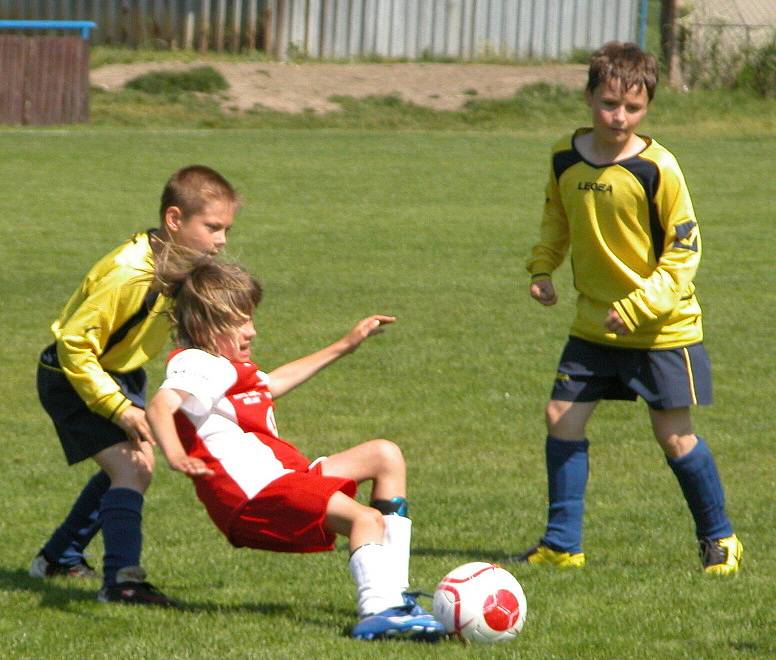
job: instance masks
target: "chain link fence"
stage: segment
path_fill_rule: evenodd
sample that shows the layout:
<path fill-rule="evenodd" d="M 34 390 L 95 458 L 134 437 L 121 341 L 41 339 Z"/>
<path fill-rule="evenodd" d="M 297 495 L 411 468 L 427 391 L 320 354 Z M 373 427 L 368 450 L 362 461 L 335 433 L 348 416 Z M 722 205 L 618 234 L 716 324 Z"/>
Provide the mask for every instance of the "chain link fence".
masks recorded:
<path fill-rule="evenodd" d="M 767 25 L 750 25 L 719 22 L 695 22 L 679 20 L 678 44 L 680 53 L 682 81 L 686 88 L 702 87 L 711 88 L 733 88 L 741 85 L 743 73 L 752 66 L 763 66 L 768 68 L 776 65 L 773 61 L 776 51 L 776 27 Z"/>

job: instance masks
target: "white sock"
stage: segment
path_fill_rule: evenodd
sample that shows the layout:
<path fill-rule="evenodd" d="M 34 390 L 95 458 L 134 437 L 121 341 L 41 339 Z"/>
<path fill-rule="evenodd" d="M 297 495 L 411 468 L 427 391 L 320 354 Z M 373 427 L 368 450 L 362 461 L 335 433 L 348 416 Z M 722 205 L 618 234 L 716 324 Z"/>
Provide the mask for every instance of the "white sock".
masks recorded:
<path fill-rule="evenodd" d="M 385 569 L 390 565 L 391 556 L 386 547 L 379 544 L 365 544 L 356 549 L 351 556 L 349 562 L 349 567 L 356 584 L 357 611 L 360 617 L 381 612 L 389 608 L 396 607 L 404 604 L 402 593 L 397 584 L 392 571 Z"/>
<path fill-rule="evenodd" d="M 384 526 L 384 535 L 383 542 L 387 549 L 392 561 L 395 578 L 402 593 L 409 588 L 409 564 L 412 521 L 406 517 L 393 514 L 383 516 Z"/>

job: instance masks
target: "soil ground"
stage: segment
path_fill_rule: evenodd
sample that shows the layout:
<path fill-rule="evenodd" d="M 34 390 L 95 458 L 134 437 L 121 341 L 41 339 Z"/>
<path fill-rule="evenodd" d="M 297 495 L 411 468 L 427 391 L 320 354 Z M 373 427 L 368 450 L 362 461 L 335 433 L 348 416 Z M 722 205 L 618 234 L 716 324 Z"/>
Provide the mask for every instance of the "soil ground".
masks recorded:
<path fill-rule="evenodd" d="M 282 112 L 301 112 L 309 109 L 317 113 L 325 113 L 341 109 L 329 98 L 336 95 L 360 98 L 396 94 L 406 101 L 440 110 L 456 110 L 471 98 L 503 98 L 512 96 L 521 87 L 539 82 L 546 82 L 580 89 L 584 86 L 587 67 L 581 64 L 547 65 L 457 64 L 427 63 L 360 64 L 249 62 L 207 62 L 226 78 L 230 86 L 224 97 L 223 106 L 231 109 L 246 110 L 259 106 Z M 148 71 L 173 71 L 200 66 L 205 63 L 171 63 L 107 64 L 91 71 L 91 84 L 108 91 L 118 90 L 129 80 Z"/>

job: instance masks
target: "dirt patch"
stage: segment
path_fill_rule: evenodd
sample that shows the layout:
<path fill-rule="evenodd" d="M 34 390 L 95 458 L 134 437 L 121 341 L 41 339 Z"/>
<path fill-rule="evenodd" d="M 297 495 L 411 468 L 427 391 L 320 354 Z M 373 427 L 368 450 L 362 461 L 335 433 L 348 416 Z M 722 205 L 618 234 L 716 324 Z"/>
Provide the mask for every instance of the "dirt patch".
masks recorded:
<path fill-rule="evenodd" d="M 547 65 L 525 66 L 474 64 L 401 63 L 393 64 L 293 64 L 269 62 L 247 63 L 208 63 L 225 77 L 230 86 L 223 103 L 224 107 L 246 110 L 259 106 L 282 112 L 301 112 L 309 109 L 320 114 L 339 110 L 341 106 L 329 100 L 331 96 L 339 95 L 360 98 L 376 95 L 398 94 L 403 100 L 440 110 L 456 110 L 471 98 L 503 98 L 511 96 L 521 87 L 539 82 L 565 85 L 572 88 L 581 88 L 585 85 L 587 67 L 583 65 Z M 109 91 L 118 90 L 130 79 L 148 71 L 180 71 L 206 63 L 147 63 L 106 65 L 91 71 L 91 85 Z"/>

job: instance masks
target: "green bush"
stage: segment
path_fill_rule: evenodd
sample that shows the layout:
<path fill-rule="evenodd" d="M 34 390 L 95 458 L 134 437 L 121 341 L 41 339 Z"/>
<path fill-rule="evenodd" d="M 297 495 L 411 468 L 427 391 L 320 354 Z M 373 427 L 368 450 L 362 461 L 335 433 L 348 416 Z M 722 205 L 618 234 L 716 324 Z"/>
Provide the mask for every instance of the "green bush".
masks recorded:
<path fill-rule="evenodd" d="M 174 95 L 184 92 L 199 92 L 210 93 L 228 89 L 229 85 L 223 76 L 210 66 L 206 65 L 179 72 L 167 71 L 154 71 L 135 77 L 126 83 L 124 87 L 152 94 Z"/>
<path fill-rule="evenodd" d="M 765 98 L 776 97 L 776 35 L 770 43 L 754 51 L 752 55 L 742 69 L 738 80 L 739 86 L 753 91 Z"/>

